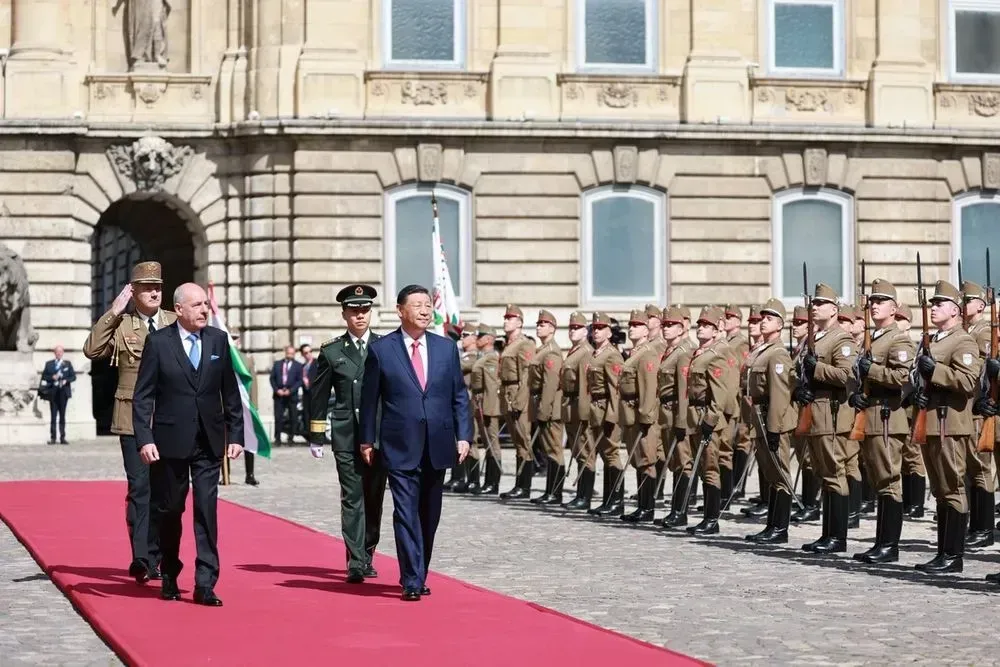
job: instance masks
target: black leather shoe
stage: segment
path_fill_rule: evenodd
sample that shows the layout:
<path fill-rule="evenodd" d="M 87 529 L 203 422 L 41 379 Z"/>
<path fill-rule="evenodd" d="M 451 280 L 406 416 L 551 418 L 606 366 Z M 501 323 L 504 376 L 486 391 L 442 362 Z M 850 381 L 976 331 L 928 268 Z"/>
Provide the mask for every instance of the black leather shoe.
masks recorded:
<path fill-rule="evenodd" d="M 149 566 L 147 569 L 147 574 L 149 579 L 158 581 L 162 579 L 162 576 L 157 566 Z"/>
<path fill-rule="evenodd" d="M 821 516 L 820 506 L 815 505 L 806 505 L 795 512 L 790 518 L 790 522 L 795 524 L 819 520 Z"/>
<path fill-rule="evenodd" d="M 364 577 L 369 578 L 378 578 L 378 573 L 372 565 L 368 564 L 365 568 L 363 572 Z"/>
<path fill-rule="evenodd" d="M 67 445 L 69 444 L 66 438 L 62 438 L 61 440 L 60 438 L 60 444 L 63 445 Z"/>
<path fill-rule="evenodd" d="M 407 589 L 402 592 L 401 599 L 404 601 L 420 601 L 421 597 L 420 591 L 415 590 Z"/>
<path fill-rule="evenodd" d="M 223 604 L 221 600 L 217 597 L 212 589 L 208 588 L 196 588 L 193 597 L 195 603 L 205 606 L 216 607 L 221 607 Z"/>
<path fill-rule="evenodd" d="M 176 582 L 176 579 L 167 575 L 163 575 L 161 581 L 161 591 L 160 595 L 161 599 L 168 601 L 179 601 L 181 598 L 180 592 Z"/>
<path fill-rule="evenodd" d="M 741 509 L 741 513 L 745 516 L 753 518 L 758 518 L 766 516 L 768 512 L 768 505 L 765 503 L 754 505 Z"/>
<path fill-rule="evenodd" d="M 141 560 L 137 559 L 130 564 L 128 572 L 130 577 L 134 578 L 137 584 L 144 584 L 151 579 L 150 578 L 147 564 Z"/>
<path fill-rule="evenodd" d="M 259 486 L 259 483 L 253 475 L 250 475 L 245 478 L 245 484 L 248 485 L 255 486 Z"/>
<path fill-rule="evenodd" d="M 365 577 L 363 571 L 359 569 L 349 569 L 346 579 L 346 582 L 350 584 L 359 584 L 364 582 Z"/>
<path fill-rule="evenodd" d="M 421 588 L 420 593 L 421 596 L 427 596 L 431 595 L 431 589 L 425 585 Z"/>

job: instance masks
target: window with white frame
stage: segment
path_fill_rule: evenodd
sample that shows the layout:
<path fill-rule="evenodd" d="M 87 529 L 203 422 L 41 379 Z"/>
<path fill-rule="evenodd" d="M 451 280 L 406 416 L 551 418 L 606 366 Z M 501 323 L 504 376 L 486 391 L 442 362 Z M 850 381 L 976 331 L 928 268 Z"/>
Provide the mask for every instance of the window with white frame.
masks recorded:
<path fill-rule="evenodd" d="M 434 279 L 434 259 L 432 239 L 433 220 L 432 195 L 437 198 L 440 235 L 450 276 L 460 304 L 469 306 L 471 299 L 471 228 L 470 195 L 467 191 L 444 185 L 418 184 L 402 186 L 386 193 L 384 214 L 385 226 L 384 238 L 385 294 L 394 295 L 407 284 L 420 284 L 432 290 Z"/>
<path fill-rule="evenodd" d="M 976 79 L 1000 77 L 1000 0 L 951 0 L 949 16 L 951 51 L 951 69 L 952 77 L 958 79 Z"/>
<path fill-rule="evenodd" d="M 584 301 L 593 304 L 633 304 L 641 301 L 664 302 L 666 291 L 666 242 L 665 195 L 656 191 L 638 187 L 616 187 L 591 190 L 583 194 L 583 232 L 581 245 Z"/>
<path fill-rule="evenodd" d="M 843 26 L 843 0 L 770 0 L 768 4 L 769 34 L 769 69 L 771 73 L 785 75 L 819 75 L 838 76 L 843 74 L 844 35 Z"/>
<path fill-rule="evenodd" d="M 384 62 L 387 67 L 414 68 L 463 68 L 465 63 L 465 10 L 466 0 L 383 0 L 383 38 Z"/>
<path fill-rule="evenodd" d="M 1000 265 L 1000 196 L 993 194 L 974 193 L 955 199 L 953 233 L 954 258 L 962 260 L 962 278 L 986 285 L 986 253 L 989 248 L 990 258 L 991 280 L 995 281 L 1000 275 L 996 272 Z M 953 278 L 957 278 L 957 263 L 953 261 Z"/>
<path fill-rule="evenodd" d="M 853 199 L 842 192 L 830 190 L 800 190 L 786 191 L 775 195 L 773 203 L 773 279 L 775 293 L 786 302 L 801 302 L 803 286 L 802 266 L 805 261 L 808 274 L 808 289 L 811 293 L 817 283 L 822 282 L 833 287 L 844 302 L 853 302 L 854 295 L 853 230 Z"/>
<path fill-rule="evenodd" d="M 576 0 L 576 28 L 579 70 L 590 71 L 649 72 L 655 69 L 658 31 L 656 15 L 657 0 Z"/>

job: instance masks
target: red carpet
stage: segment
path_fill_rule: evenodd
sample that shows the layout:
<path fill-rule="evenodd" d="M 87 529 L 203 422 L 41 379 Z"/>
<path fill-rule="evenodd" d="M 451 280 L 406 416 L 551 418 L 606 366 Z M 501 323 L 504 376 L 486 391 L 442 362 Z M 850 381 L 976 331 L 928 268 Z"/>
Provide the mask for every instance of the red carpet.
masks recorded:
<path fill-rule="evenodd" d="M 292 522 L 224 501 L 220 502 L 220 552 L 223 570 L 216 590 L 226 606 L 212 610 L 191 603 L 194 561 L 190 506 L 184 517 L 181 588 L 185 601 L 169 603 L 158 600 L 158 585 L 137 586 L 127 575 L 128 553 L 124 527 L 124 484 L 115 482 L 46 482 L 0 483 L 0 516 L 74 605 L 126 663 L 133 665 L 342 665 L 430 667 L 588 665 L 696 665 L 705 663 L 598 627 L 545 608 L 432 573 L 428 581 L 433 594 L 416 604 L 399 601 L 397 561 L 381 554 L 376 559 L 379 578 L 361 585 L 344 584 L 342 541 Z"/>

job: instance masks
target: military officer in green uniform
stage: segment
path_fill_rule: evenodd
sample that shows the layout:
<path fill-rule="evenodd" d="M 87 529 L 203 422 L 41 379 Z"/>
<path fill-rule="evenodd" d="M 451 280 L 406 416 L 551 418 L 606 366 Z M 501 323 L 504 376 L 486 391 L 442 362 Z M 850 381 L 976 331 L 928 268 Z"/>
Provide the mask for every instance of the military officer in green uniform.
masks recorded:
<path fill-rule="evenodd" d="M 337 295 L 348 331 L 323 343 L 317 361 L 309 408 L 310 420 L 310 447 L 314 457 L 322 458 L 327 424 L 328 403 L 332 394 L 335 401 L 330 418 L 332 446 L 341 488 L 341 513 L 342 533 L 347 549 L 347 583 L 362 583 L 364 579 L 378 576 L 372 561 L 379 538 L 382 509 L 387 474 L 376 455 L 371 465 L 365 465 L 360 455 L 358 418 L 365 361 L 370 342 L 378 336 L 369 330 L 371 307 L 378 292 L 369 285 L 356 284 L 343 288 Z"/>

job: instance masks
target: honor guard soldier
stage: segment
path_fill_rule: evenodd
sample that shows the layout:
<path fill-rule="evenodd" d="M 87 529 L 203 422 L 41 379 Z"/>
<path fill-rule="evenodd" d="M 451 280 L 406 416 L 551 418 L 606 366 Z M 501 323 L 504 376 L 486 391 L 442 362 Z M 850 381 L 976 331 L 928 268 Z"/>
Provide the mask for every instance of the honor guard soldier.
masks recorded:
<path fill-rule="evenodd" d="M 749 505 L 741 510 L 741 514 L 753 518 L 761 517 L 767 515 L 769 492 L 763 470 L 757 465 L 757 472 L 759 495 L 748 500 Z M 748 320 L 748 336 L 751 353 L 762 341 L 760 326 L 762 319 L 759 305 L 750 305 Z M 741 418 L 746 426 L 752 421 L 752 414 L 750 410 L 750 403 L 744 399 L 741 406 Z M 745 397 L 746 387 L 746 374 L 747 368 L 745 364 L 741 369 L 741 380 L 740 389 L 741 395 Z M 746 440 L 746 448 L 749 464 L 750 440 L 750 429 L 746 428 L 743 436 Z M 735 498 L 742 498 L 745 494 L 745 480 L 736 493 Z"/>
<path fill-rule="evenodd" d="M 540 310 L 536 322 L 536 334 L 540 344 L 529 367 L 529 384 L 531 396 L 531 418 L 538 430 L 542 449 L 550 462 L 546 469 L 546 484 L 544 494 L 530 501 L 534 504 L 545 505 L 561 504 L 566 472 L 564 460 L 564 425 L 562 421 L 562 399 L 560 383 L 560 375 L 563 362 L 562 350 L 555 340 L 557 322 L 555 316 L 547 310 Z"/>
<path fill-rule="evenodd" d="M 926 493 L 926 474 L 920 445 L 909 437 L 904 439 L 902 455 L 902 493 L 905 516 L 911 518 L 922 518 L 924 514 L 924 504 Z M 899 303 L 895 319 L 898 328 L 904 332 L 909 332 L 912 325 L 912 311 L 906 303 Z M 914 409 L 909 407 L 906 414 L 908 422 L 912 424 Z"/>
<path fill-rule="evenodd" d="M 790 473 L 790 436 L 796 427 L 798 414 L 792 402 L 791 357 L 780 339 L 787 311 L 780 300 L 772 298 L 761 309 L 761 343 L 754 348 L 747 361 L 747 394 L 750 404 L 752 432 L 756 441 L 756 459 L 768 482 L 768 509 L 766 526 L 761 532 L 745 537 L 749 541 L 760 544 L 787 543 L 793 491 Z"/>
<path fill-rule="evenodd" d="M 680 310 L 684 318 L 685 333 L 681 340 L 681 343 L 688 352 L 693 353 L 698 346 L 695 341 L 691 338 L 691 312 L 689 307 L 677 303 L 674 307 Z"/>
<path fill-rule="evenodd" d="M 800 496 L 802 505 L 791 517 L 790 521 L 795 524 L 814 521 L 820 518 L 821 514 L 817 500 L 821 490 L 820 480 L 813 466 L 806 436 L 793 434 L 790 437 L 791 448 L 798 460 L 802 481 L 802 490 Z M 801 358 L 807 349 L 806 340 L 808 329 L 808 312 L 806 306 L 796 306 L 793 312 L 792 329 L 792 349 L 791 354 L 793 366 L 791 375 L 793 388 L 798 385 L 798 370 L 801 365 Z"/>
<path fill-rule="evenodd" d="M 735 431 L 739 422 L 739 412 L 738 399 L 740 379 L 739 375 L 743 359 L 739 353 L 730 346 L 726 325 L 725 308 L 722 308 L 724 315 L 723 321 L 717 335 L 717 350 L 726 356 L 728 368 L 725 377 L 725 384 L 731 391 L 724 410 L 725 424 L 723 428 L 719 446 L 719 472 L 722 497 L 727 499 L 732 492 L 733 480 L 733 453 L 736 436 Z"/>
<path fill-rule="evenodd" d="M 644 310 L 633 310 L 630 315 L 629 328 L 629 337 L 633 345 L 629 358 L 624 362 L 619 381 L 620 398 L 619 415 L 623 440 L 633 453 L 630 461 L 636 469 L 638 506 L 634 512 L 622 516 L 622 520 L 634 523 L 653 522 L 655 508 L 657 447 L 656 426 L 659 410 L 657 387 L 657 373 L 661 356 L 660 344 L 649 342 L 648 316 Z"/>
<path fill-rule="evenodd" d="M 848 480 L 849 498 L 849 528 L 857 528 L 860 522 L 867 479 L 861 463 L 860 452 L 860 445 L 855 441 L 846 439 L 843 441 L 845 448 L 846 471 Z M 863 318 L 859 329 L 858 309 L 848 304 L 842 304 L 838 314 L 838 322 L 845 331 L 850 334 L 857 350 L 861 346 L 864 336 L 864 329 Z"/>
<path fill-rule="evenodd" d="M 507 305 L 504 317 L 505 346 L 499 360 L 499 375 L 501 383 L 501 407 L 508 433 L 515 448 L 517 462 L 514 488 L 500 496 L 504 500 L 526 499 L 530 497 L 531 486 L 535 468 L 535 464 L 529 407 L 530 392 L 528 373 L 530 364 L 535 354 L 535 345 L 523 332 L 523 311 L 515 305 Z"/>
<path fill-rule="evenodd" d="M 871 336 L 870 354 L 859 354 L 856 362 L 854 390 L 849 399 L 850 406 L 863 413 L 864 431 L 860 450 L 864 465 L 878 496 L 877 523 L 875 542 L 871 549 L 854 555 L 854 559 L 868 563 L 896 562 L 903 519 L 901 464 L 903 443 L 910 433 L 905 411 L 901 406 L 901 394 L 914 360 L 915 347 L 907 334 L 899 330 L 895 323 L 897 292 L 892 284 L 884 280 L 876 280 L 872 283 L 868 306 L 875 329 Z"/>
<path fill-rule="evenodd" d="M 364 463 L 360 451 L 359 414 L 365 363 L 370 345 L 379 336 L 370 330 L 371 307 L 378 293 L 371 285 L 355 284 L 346 286 L 337 293 L 336 299 L 341 305 L 347 332 L 323 343 L 316 361 L 315 378 L 310 392 L 309 421 L 310 451 L 315 458 L 322 458 L 325 440 L 328 412 L 333 452 L 341 489 L 341 515 L 342 535 L 347 548 L 347 583 L 358 583 L 378 575 L 372 564 L 379 537 L 387 472 L 377 455 L 369 466 Z M 328 407 L 332 396 L 335 405 Z"/>
<path fill-rule="evenodd" d="M 590 397 L 586 382 L 586 366 L 591 363 L 594 351 L 587 339 L 587 318 L 582 312 L 576 311 L 569 316 L 569 336 L 572 346 L 563 363 L 560 374 L 560 386 L 562 393 L 562 418 L 571 446 L 571 456 L 577 463 L 578 468 L 575 498 L 562 506 L 566 510 L 581 510 L 590 508 L 595 482 L 595 471 L 594 448 L 589 425 Z"/>
<path fill-rule="evenodd" d="M 586 384 L 589 392 L 591 409 L 589 416 L 592 438 L 596 452 L 604 461 L 603 478 L 603 500 L 601 505 L 587 511 L 592 515 L 599 516 L 622 515 L 624 506 L 624 480 L 619 478 L 624 474 L 624 468 L 620 458 L 621 432 L 618 410 L 619 396 L 619 380 L 624 362 L 621 352 L 611 342 L 611 319 L 605 312 L 594 312 L 591 327 L 596 350 L 586 369 Z"/>
<path fill-rule="evenodd" d="M 667 346 L 662 334 L 662 322 L 663 310 L 654 304 L 646 304 L 645 311 L 649 332 L 648 343 L 657 347 L 660 356 L 665 352 Z M 652 436 L 655 440 L 656 450 L 656 459 L 655 468 L 656 476 L 655 485 L 656 491 L 653 502 L 663 500 L 664 496 L 663 483 L 663 477 L 665 469 L 665 453 L 664 444 L 661 438 L 661 429 L 658 424 L 652 431 Z"/>
<path fill-rule="evenodd" d="M 161 265 L 153 261 L 137 263 L 132 269 L 130 283 L 123 288 L 108 310 L 93 326 L 83 346 L 83 353 L 89 360 L 108 359 L 117 370 L 118 379 L 110 431 L 119 436 L 127 483 L 126 520 L 132 555 L 129 573 L 138 583 L 160 579 L 159 569 L 160 555 L 158 538 L 151 526 L 149 467 L 140 459 L 132 422 L 132 401 L 140 361 L 147 335 L 156 330 L 172 325 L 176 319 L 176 314 L 161 309 L 163 299 Z M 130 303 L 135 305 L 132 313 L 125 312 Z"/>
<path fill-rule="evenodd" d="M 819 539 L 802 547 L 804 551 L 821 554 L 845 552 L 850 506 L 847 466 L 847 438 L 853 426 L 854 412 L 847 403 L 846 389 L 856 355 L 853 337 L 838 324 L 838 296 L 833 288 L 823 283 L 818 283 L 811 301 L 812 313 L 816 330 L 813 337 L 815 353 L 808 351 L 803 355 L 796 401 L 805 409 L 810 409 L 812 417 L 808 434 L 811 459 L 823 481 L 823 532 Z"/>
<path fill-rule="evenodd" d="M 687 477 L 683 470 L 681 449 L 686 453 L 686 465 L 690 466 L 690 447 L 687 441 L 687 383 L 691 354 L 680 343 L 686 335 L 682 313 L 677 307 L 670 307 L 663 312 L 662 323 L 664 340 L 667 347 L 662 356 L 657 375 L 657 388 L 659 404 L 659 424 L 661 428 L 661 441 L 667 448 L 667 467 L 674 471 L 677 481 L 671 496 L 670 513 L 663 519 L 654 522 L 668 528 L 687 524 L 686 513 L 681 517 L 681 502 L 687 492 Z"/>
<path fill-rule="evenodd" d="M 730 347 L 737 361 L 737 369 L 742 375 L 745 362 L 749 354 L 750 342 L 742 333 L 742 310 L 734 304 L 730 304 L 725 307 L 727 343 Z M 737 422 L 732 450 L 731 485 L 735 483 L 742 478 L 744 469 L 748 462 L 750 444 L 746 422 L 741 407 L 737 405 L 737 412 L 734 417 Z M 727 499 L 729 494 L 723 492 Z M 742 497 L 741 493 L 736 496 Z"/>
<path fill-rule="evenodd" d="M 994 501 L 995 485 L 992 462 L 993 452 L 986 451 L 978 452 L 978 441 L 983 425 L 983 416 L 975 415 L 974 420 L 976 438 L 970 441 L 970 447 L 966 453 L 966 471 L 970 483 L 969 494 L 969 527 L 965 547 L 972 549 L 994 545 Z M 976 340 L 981 360 L 985 361 L 990 355 L 991 331 L 991 323 L 988 317 L 983 317 L 987 299 L 985 291 L 981 286 L 971 281 L 964 281 L 961 286 L 964 302 L 964 320 L 968 333 Z"/>
<path fill-rule="evenodd" d="M 966 457 L 962 454 L 975 444 L 976 435 L 971 405 L 977 389 L 982 365 L 976 340 L 961 327 L 962 294 L 947 281 L 938 281 L 931 302 L 930 320 L 939 331 L 932 337 L 929 350 L 919 349 L 914 371 L 924 379 L 925 387 L 912 396 L 919 411 L 915 419 L 915 428 L 926 417 L 926 437 L 922 449 L 932 492 L 937 500 L 937 555 L 931 561 L 917 565 L 916 569 L 930 573 L 962 572 L 968 512 L 965 487 Z"/>
<path fill-rule="evenodd" d="M 476 495 L 498 495 L 502 471 L 501 462 L 501 450 L 499 442 L 499 424 L 501 417 L 500 384 L 498 373 L 499 355 L 495 348 L 496 334 L 495 328 L 480 324 L 477 331 L 477 344 L 480 355 L 473 366 L 470 376 L 470 387 L 472 395 L 472 409 L 477 423 L 480 440 L 485 446 L 485 455 L 479 459 L 480 465 L 485 460 L 484 482 L 481 488 L 470 491 Z"/>
<path fill-rule="evenodd" d="M 452 477 L 444 486 L 444 490 L 456 493 L 468 493 L 473 492 L 479 487 L 480 453 L 478 447 L 471 445 L 469 454 L 464 461 L 452 469 Z M 462 331 L 460 338 L 461 347 L 460 362 L 466 387 L 470 386 L 472 369 L 479 356 L 477 331 L 471 327 Z M 479 437 L 477 420 L 472 416 L 470 410 L 470 417 L 472 417 L 474 437 L 472 443 L 477 442 Z"/>

